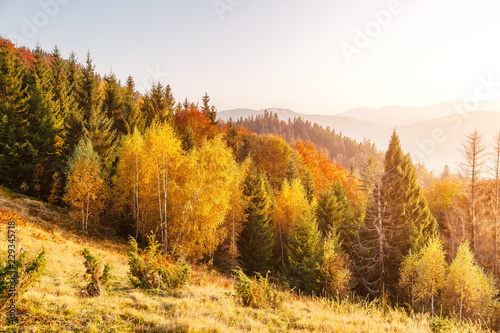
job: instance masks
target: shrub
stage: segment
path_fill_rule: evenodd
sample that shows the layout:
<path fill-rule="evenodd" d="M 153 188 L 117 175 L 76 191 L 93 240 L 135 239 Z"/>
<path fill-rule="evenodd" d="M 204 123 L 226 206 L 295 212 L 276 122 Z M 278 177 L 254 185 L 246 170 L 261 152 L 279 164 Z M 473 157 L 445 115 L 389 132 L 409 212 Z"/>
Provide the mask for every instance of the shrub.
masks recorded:
<path fill-rule="evenodd" d="M 20 254 L 17 256 L 13 267 L 9 264 L 13 261 L 9 262 L 7 253 L 2 253 L 0 261 L 0 318 L 2 322 L 6 315 L 8 306 L 13 302 L 17 301 L 21 295 L 31 284 L 38 280 L 45 270 L 46 262 L 46 252 L 43 247 L 36 256 L 29 255 L 27 251 L 21 250 Z M 15 293 L 11 293 L 12 279 L 15 275 L 16 279 L 15 283 L 16 285 Z"/>
<path fill-rule="evenodd" d="M 135 239 L 130 237 L 129 243 L 130 249 L 128 254 L 130 271 L 130 282 L 135 287 L 150 289 L 158 289 L 165 290 L 179 288 L 185 285 L 191 277 L 191 269 L 188 263 L 182 259 L 175 264 L 170 262 L 166 257 L 161 254 L 160 245 L 155 239 L 152 234 L 149 238 L 149 245 L 142 254 L 140 253 Z"/>
<path fill-rule="evenodd" d="M 92 297 L 101 295 L 101 287 L 106 287 L 112 277 L 111 274 L 111 267 L 109 263 L 108 263 L 102 267 L 100 258 L 92 255 L 89 250 L 85 248 L 82 252 L 82 256 L 83 256 L 85 260 L 84 264 L 86 269 L 85 277 L 88 282 L 86 289 L 88 295 Z M 102 269 L 102 275 L 100 273 Z"/>
<path fill-rule="evenodd" d="M 349 261 L 347 255 L 342 250 L 338 234 L 333 231 L 328 233 L 323 245 L 323 252 L 322 263 L 320 269 L 320 275 L 324 289 L 324 293 L 328 296 L 334 297 L 340 301 L 346 299 L 353 285 L 352 281 L 353 279 L 351 270 L 349 268 Z"/>
<path fill-rule="evenodd" d="M 240 299 L 244 306 L 256 308 L 265 307 L 279 308 L 283 302 L 284 297 L 270 285 L 267 273 L 265 278 L 257 272 L 256 278 L 250 278 L 240 269 L 233 270 L 238 278 L 238 282 L 236 284 L 237 297 Z"/>

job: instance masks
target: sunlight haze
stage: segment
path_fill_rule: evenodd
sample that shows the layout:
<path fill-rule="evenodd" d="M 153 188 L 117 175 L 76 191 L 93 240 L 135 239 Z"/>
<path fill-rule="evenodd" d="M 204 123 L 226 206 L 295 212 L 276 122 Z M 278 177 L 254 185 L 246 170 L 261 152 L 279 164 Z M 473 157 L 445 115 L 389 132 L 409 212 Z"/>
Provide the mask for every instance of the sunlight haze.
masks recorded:
<path fill-rule="evenodd" d="M 132 74 L 142 93 L 156 80 L 170 84 L 177 98 L 198 101 L 207 89 L 218 109 L 246 108 L 259 109 L 271 107 L 287 108 L 302 113 L 335 114 L 358 106 L 377 107 L 392 105 L 425 106 L 440 102 L 463 99 L 474 92 L 479 76 L 491 75 L 500 82 L 500 49 L 498 42 L 500 3 L 491 1 L 432 1 L 428 0 L 374 1 L 272 1 L 169 1 L 141 3 L 130 1 L 113 2 L 65 0 L 16 1 L 2 0 L 0 4 L 0 34 L 32 49 L 38 43 L 47 51 L 57 44 L 65 57 L 73 50 L 81 62 L 89 49 L 100 73 L 114 72 L 123 83 Z M 374 30 L 367 45 L 347 59 L 341 48 L 342 43 L 353 45 L 358 31 L 363 31 L 374 22 L 379 25 L 380 31 Z M 383 26 L 375 21 L 374 14 L 387 10 L 391 5 L 398 9 Z M 500 94 L 496 91 L 490 98 L 498 98 Z"/>

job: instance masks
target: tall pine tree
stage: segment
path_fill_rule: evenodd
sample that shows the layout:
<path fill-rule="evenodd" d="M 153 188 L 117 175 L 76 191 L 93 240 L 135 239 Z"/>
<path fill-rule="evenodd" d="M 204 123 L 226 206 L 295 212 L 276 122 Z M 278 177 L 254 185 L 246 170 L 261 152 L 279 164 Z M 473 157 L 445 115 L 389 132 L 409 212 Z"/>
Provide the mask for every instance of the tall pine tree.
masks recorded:
<path fill-rule="evenodd" d="M 394 248 L 390 256 L 390 265 L 388 280 L 388 285 L 395 285 L 398 278 L 398 268 L 402 257 L 406 255 L 410 249 L 417 251 L 421 249 L 429 239 L 437 234 L 438 226 L 428 207 L 427 202 L 417 181 L 415 168 L 409 155 L 404 155 L 396 132 L 394 130 L 384 159 L 384 172 L 382 178 L 382 198 L 383 204 L 387 209 L 383 210 L 382 222 L 391 231 L 388 235 L 388 241 Z"/>
<path fill-rule="evenodd" d="M 259 273 L 265 275 L 268 271 L 272 270 L 272 252 L 274 244 L 274 224 L 268 213 L 270 207 L 272 203 L 270 198 L 266 189 L 266 180 L 262 175 L 258 175 L 254 167 L 249 172 L 244 187 L 244 195 L 247 200 L 247 205 L 245 211 L 247 219 L 243 224 L 243 228 L 238 241 L 238 245 L 240 256 L 240 260 L 246 273 L 251 274 Z"/>
<path fill-rule="evenodd" d="M 29 139 L 34 149 L 35 153 L 32 163 L 37 166 L 34 170 L 30 183 L 32 189 L 31 193 L 37 196 L 43 195 L 48 195 L 48 191 L 53 174 L 55 170 L 55 162 L 60 160 L 62 153 L 62 139 L 60 135 L 63 128 L 63 119 L 56 117 L 59 112 L 59 105 L 54 102 L 51 81 L 51 74 L 49 66 L 41 48 L 38 45 L 34 52 L 35 57 L 32 68 L 27 76 L 28 86 L 28 91 L 30 96 L 29 103 Z"/>
<path fill-rule="evenodd" d="M 68 150 L 66 155 L 72 156 L 73 150 L 79 142 L 83 136 L 85 127 L 84 114 L 81 104 L 81 95 L 80 95 L 82 84 L 82 69 L 77 60 L 76 55 L 72 52 L 65 67 L 67 88 L 68 94 L 68 101 L 70 105 L 68 112 L 65 116 L 65 122 L 66 142 Z"/>
<path fill-rule="evenodd" d="M 25 75 L 26 68 L 24 63 L 20 61 L 14 48 L 8 42 L 4 41 L 0 43 L 0 183 L 13 188 L 17 188 L 31 175 L 33 166 L 32 159 L 35 154 L 34 148 L 29 140 L 28 125 L 29 127 L 28 103 L 29 97 L 23 82 Z"/>
<path fill-rule="evenodd" d="M 142 111 L 146 117 L 147 126 L 150 126 L 154 121 L 173 123 L 173 118 L 175 101 L 173 98 L 171 91 L 170 86 L 165 87 L 159 82 L 154 84 L 144 98 L 142 107 Z"/>
<path fill-rule="evenodd" d="M 145 125 L 145 121 L 140 110 L 135 97 L 135 84 L 133 79 L 130 75 L 127 79 L 125 90 L 123 98 L 122 109 L 122 113 L 125 118 L 125 127 L 126 131 L 125 134 L 129 134 L 133 133 L 135 127 L 141 134 L 144 130 Z"/>
<path fill-rule="evenodd" d="M 127 130 L 125 122 L 125 118 L 123 114 L 123 100 L 120 91 L 120 86 L 118 81 L 112 72 L 104 77 L 105 86 L 104 87 L 104 97 L 102 105 L 104 111 L 109 119 L 113 120 L 113 129 L 118 131 L 123 134 L 126 134 Z"/>
<path fill-rule="evenodd" d="M 288 259 L 288 265 L 285 272 L 286 280 L 290 283 L 292 287 L 296 287 L 301 290 L 308 293 L 319 291 L 319 274 L 322 254 L 321 243 L 321 234 L 318 228 L 314 214 L 310 208 L 301 215 L 298 223 L 293 225 L 289 240 L 287 247 Z"/>
<path fill-rule="evenodd" d="M 95 151 L 99 155 L 103 162 L 105 172 L 110 172 L 116 159 L 116 153 L 118 141 L 116 132 L 113 128 L 113 120 L 108 117 L 102 109 L 102 103 L 100 87 L 100 78 L 95 72 L 94 66 L 90 57 L 90 52 L 87 55 L 86 65 L 82 71 L 82 84 L 80 90 L 80 107 L 83 111 L 84 133 L 85 138 L 90 140 Z"/>

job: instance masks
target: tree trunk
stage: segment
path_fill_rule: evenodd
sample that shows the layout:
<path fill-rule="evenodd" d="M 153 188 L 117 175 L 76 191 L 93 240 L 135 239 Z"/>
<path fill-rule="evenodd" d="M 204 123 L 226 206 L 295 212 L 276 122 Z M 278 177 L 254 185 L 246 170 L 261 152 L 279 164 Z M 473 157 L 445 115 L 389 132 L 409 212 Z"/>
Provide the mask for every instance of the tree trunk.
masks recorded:
<path fill-rule="evenodd" d="M 82 231 L 85 231 L 85 204 L 83 204 L 81 209 L 82 225 Z"/>
<path fill-rule="evenodd" d="M 168 187 L 168 173 L 167 156 L 165 153 L 163 156 L 163 186 L 164 204 L 163 202 L 164 210 L 163 215 L 164 219 L 163 226 L 163 230 L 162 251 L 163 255 L 166 255 L 168 251 L 168 232 L 167 209 Z"/>
<path fill-rule="evenodd" d="M 87 195 L 86 208 L 85 225 L 85 233 L 87 233 L 88 224 L 89 214 L 89 207 L 90 195 Z"/>
<path fill-rule="evenodd" d="M 162 244 L 162 252 L 163 250 L 163 231 L 164 233 L 163 224 L 162 205 L 161 189 L 160 178 L 160 170 L 157 170 L 161 167 L 158 161 L 158 156 L 155 156 L 156 162 L 157 183 L 158 197 L 159 207 L 160 227 L 161 236 Z"/>
<path fill-rule="evenodd" d="M 434 316 L 434 293 L 432 290 L 431 299 L 431 312 L 433 318 Z"/>
<path fill-rule="evenodd" d="M 381 265 L 381 279 L 384 284 L 385 281 L 385 276 L 384 253 L 384 236 L 382 220 L 382 214 L 381 191 L 381 186 L 380 181 L 377 185 L 377 217 L 378 221 L 377 222 L 378 226 L 379 238 L 379 258 Z"/>
<path fill-rule="evenodd" d="M 283 244 L 282 227 L 280 222 L 279 224 L 280 241 L 281 252 L 282 264 L 284 268 L 284 249 Z"/>
<path fill-rule="evenodd" d="M 135 157 L 135 180 L 134 189 L 135 209 L 136 231 L 136 240 L 138 239 L 139 227 L 139 219 L 140 215 L 139 210 L 139 183 L 138 162 L 138 157 L 136 152 Z"/>
<path fill-rule="evenodd" d="M 235 229 L 235 219 L 234 206 L 233 204 L 232 211 L 232 231 L 231 250 L 231 269 L 232 271 L 235 267 L 236 253 L 236 248 Z"/>

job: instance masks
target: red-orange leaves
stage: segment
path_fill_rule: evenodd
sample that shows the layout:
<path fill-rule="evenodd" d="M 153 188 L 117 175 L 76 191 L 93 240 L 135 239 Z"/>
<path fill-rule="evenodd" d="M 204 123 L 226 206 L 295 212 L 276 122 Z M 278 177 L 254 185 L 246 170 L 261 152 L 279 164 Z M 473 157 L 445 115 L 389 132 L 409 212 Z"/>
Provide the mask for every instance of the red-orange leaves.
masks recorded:
<path fill-rule="evenodd" d="M 181 136 L 190 135 L 190 130 L 193 136 L 195 141 L 198 146 L 203 142 L 203 139 L 212 139 L 221 132 L 218 126 L 210 124 L 210 120 L 204 115 L 197 105 L 190 105 L 189 108 L 181 110 L 175 114 L 175 119 L 176 127 L 179 132 Z"/>
<path fill-rule="evenodd" d="M 315 145 L 308 141 L 304 142 L 300 140 L 295 143 L 294 147 L 301 155 L 305 164 L 312 173 L 317 191 L 320 192 L 324 190 L 328 185 L 333 185 L 340 181 L 351 200 L 358 200 L 363 198 L 362 192 L 358 189 L 359 181 L 354 177 L 348 177 L 348 171 L 339 163 L 332 163 L 328 157 L 317 149 Z"/>

